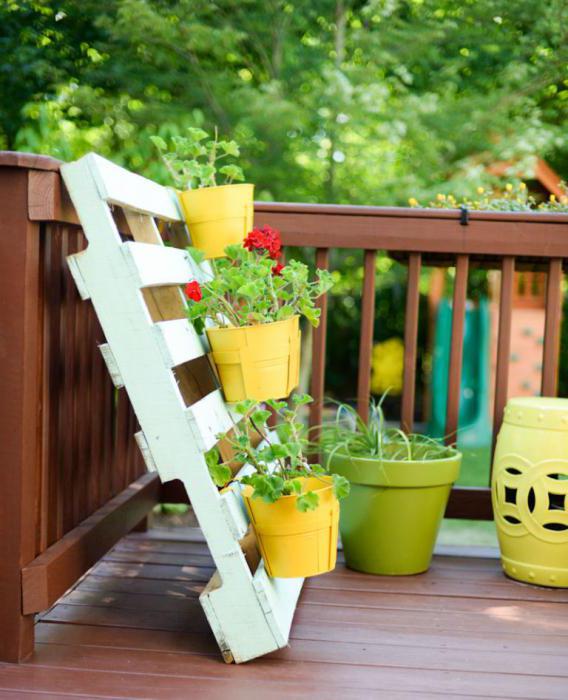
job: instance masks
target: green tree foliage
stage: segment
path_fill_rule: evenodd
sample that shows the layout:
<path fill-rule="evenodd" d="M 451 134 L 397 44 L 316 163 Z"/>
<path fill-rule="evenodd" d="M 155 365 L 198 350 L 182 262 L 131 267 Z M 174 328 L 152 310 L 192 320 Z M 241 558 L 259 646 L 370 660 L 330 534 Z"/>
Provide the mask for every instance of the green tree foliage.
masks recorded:
<path fill-rule="evenodd" d="M 289 201 L 405 205 L 411 196 L 424 205 L 443 193 L 475 198 L 476 187 L 493 185 L 484 165 L 493 160 L 515 160 L 529 167 L 534 156 L 545 157 L 565 178 L 568 174 L 568 2 L 561 0 L 317 0 L 6 0 L 0 3 L 0 147 L 49 153 L 68 161 L 93 149 L 132 169 L 168 184 L 170 178 L 150 138 L 170 139 L 185 135 L 189 127 L 218 131 L 242 146 L 239 162 L 249 180 L 256 183 L 256 198 Z M 337 284 L 330 300 L 329 384 L 342 396 L 352 398 L 357 359 L 361 261 L 356 254 L 335 252 L 333 260 Z M 378 266 L 387 266 L 378 278 L 376 340 L 401 334 L 405 270 L 379 256 Z M 419 380 L 423 371 L 423 357 L 419 357 Z"/>
<path fill-rule="evenodd" d="M 500 159 L 545 156 L 562 171 L 568 169 L 567 113 L 568 97 L 568 6 L 564 0 L 550 0 L 537 6 L 533 0 L 313 0 L 308 3 L 283 0 L 47 0 L 8 0 L 0 5 L 0 137 L 5 147 L 42 151 L 70 159 L 93 148 L 142 173 L 164 179 L 166 174 L 150 143 L 150 136 L 173 137 L 189 126 L 220 129 L 243 145 L 243 167 L 263 198 L 381 204 L 405 204 L 410 195 L 426 202 L 451 179 L 446 190 L 465 195 L 485 178 L 481 154 Z"/>

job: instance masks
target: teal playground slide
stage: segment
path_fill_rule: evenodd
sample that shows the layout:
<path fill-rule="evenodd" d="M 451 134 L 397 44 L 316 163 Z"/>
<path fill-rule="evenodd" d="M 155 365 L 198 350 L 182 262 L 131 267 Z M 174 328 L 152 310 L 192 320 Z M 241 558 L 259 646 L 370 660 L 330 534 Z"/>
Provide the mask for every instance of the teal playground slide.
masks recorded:
<path fill-rule="evenodd" d="M 475 448 L 488 446 L 491 441 L 491 426 L 489 412 L 490 338 L 490 321 L 489 304 L 487 298 L 483 298 L 476 304 L 468 300 L 466 310 L 464 335 L 458 439 L 460 448 Z M 452 316 L 451 300 L 443 299 L 439 305 L 437 314 L 432 369 L 431 411 L 428 431 L 431 436 L 440 438 L 445 436 L 445 427 Z"/>

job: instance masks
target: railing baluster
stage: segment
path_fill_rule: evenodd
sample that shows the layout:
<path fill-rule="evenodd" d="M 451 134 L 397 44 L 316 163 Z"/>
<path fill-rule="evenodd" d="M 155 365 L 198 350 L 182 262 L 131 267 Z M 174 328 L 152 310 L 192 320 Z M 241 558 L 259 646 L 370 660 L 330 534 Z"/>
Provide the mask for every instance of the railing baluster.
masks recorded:
<path fill-rule="evenodd" d="M 312 343 L 312 369 L 310 391 L 314 400 L 310 407 L 310 427 L 321 426 L 323 414 L 323 404 L 325 385 L 326 344 L 327 328 L 327 294 L 318 299 L 317 304 L 321 311 L 319 327 L 313 330 Z M 329 266 L 329 248 L 317 248 L 315 261 L 316 267 L 327 270 Z M 316 428 L 311 434 L 314 441 L 318 439 L 319 432 Z"/>
<path fill-rule="evenodd" d="M 560 344 L 560 335 L 562 319 L 562 298 L 561 289 L 563 273 L 562 266 L 562 259 L 554 258 L 550 260 L 547 278 L 546 299 L 546 314 L 544 340 L 542 381 L 541 392 L 543 396 L 557 396 L 557 386 Z"/>
<path fill-rule="evenodd" d="M 364 263 L 364 276 L 362 296 L 362 309 L 360 337 L 357 400 L 357 410 L 363 421 L 368 422 L 370 391 L 371 362 L 373 339 L 375 308 L 375 272 L 376 250 L 365 250 Z"/>
<path fill-rule="evenodd" d="M 463 347 L 463 343 L 469 262 L 469 256 L 460 254 L 456 260 L 456 273 L 454 286 L 452 312 L 452 324 L 449 371 L 445 437 L 446 443 L 450 444 L 456 441 L 459 417 Z"/>
<path fill-rule="evenodd" d="M 413 428 L 415 401 L 415 388 L 417 353 L 419 306 L 420 296 L 419 285 L 422 259 L 420 253 L 410 253 L 408 267 L 408 277 L 406 303 L 404 341 L 404 364 L 403 387 L 401 415 L 401 428 L 406 432 L 411 432 Z"/>
<path fill-rule="evenodd" d="M 492 463 L 496 440 L 502 422 L 503 414 L 507 399 L 511 338 L 512 308 L 515 272 L 515 258 L 511 256 L 505 256 L 502 261 L 499 309 L 499 322 L 497 342 L 497 356 L 496 361 L 493 430 L 490 475 L 491 479 Z"/>

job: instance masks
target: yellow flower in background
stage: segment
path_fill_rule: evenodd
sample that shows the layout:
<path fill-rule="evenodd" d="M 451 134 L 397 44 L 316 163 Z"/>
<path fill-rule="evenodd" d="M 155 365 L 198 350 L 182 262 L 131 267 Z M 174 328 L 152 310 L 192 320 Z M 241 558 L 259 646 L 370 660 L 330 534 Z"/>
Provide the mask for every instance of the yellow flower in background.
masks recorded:
<path fill-rule="evenodd" d="M 553 203 L 556 202 L 556 196 L 554 194 L 550 194 L 549 201 Z"/>
<path fill-rule="evenodd" d="M 478 187 L 477 188 L 477 193 L 481 195 L 481 193 L 482 195 L 485 191 L 484 187 L 480 186 Z"/>
<path fill-rule="evenodd" d="M 506 191 L 511 192 L 513 189 L 513 185 L 511 183 L 507 183 L 505 187 Z"/>
<path fill-rule="evenodd" d="M 398 395 L 402 392 L 403 382 L 404 346 L 403 342 L 399 337 L 394 337 L 382 342 L 376 343 L 373 348 L 371 366 L 371 390 L 374 394 L 381 395 L 388 390 L 390 395 Z"/>
<path fill-rule="evenodd" d="M 413 197 L 408 198 L 408 202 L 409 206 L 414 207 L 420 206 L 419 205 L 419 203 L 417 199 Z"/>
<path fill-rule="evenodd" d="M 526 183 L 522 182 L 519 185 L 519 189 L 524 191 L 525 189 L 526 191 L 527 187 Z"/>
<path fill-rule="evenodd" d="M 437 193 L 436 199 L 441 202 L 445 201 L 446 197 L 444 194 L 440 193 L 438 195 Z"/>

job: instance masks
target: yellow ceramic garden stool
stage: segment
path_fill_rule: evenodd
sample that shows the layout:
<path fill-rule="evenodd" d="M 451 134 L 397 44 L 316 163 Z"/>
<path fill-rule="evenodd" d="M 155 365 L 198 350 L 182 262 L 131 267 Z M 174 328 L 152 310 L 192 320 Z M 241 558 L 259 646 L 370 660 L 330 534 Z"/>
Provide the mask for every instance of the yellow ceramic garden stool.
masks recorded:
<path fill-rule="evenodd" d="M 510 399 L 504 413 L 504 421 L 497 440 L 492 481 L 492 500 L 504 571 L 510 577 L 524 582 L 555 587 L 568 587 L 568 399 L 536 397 Z"/>

